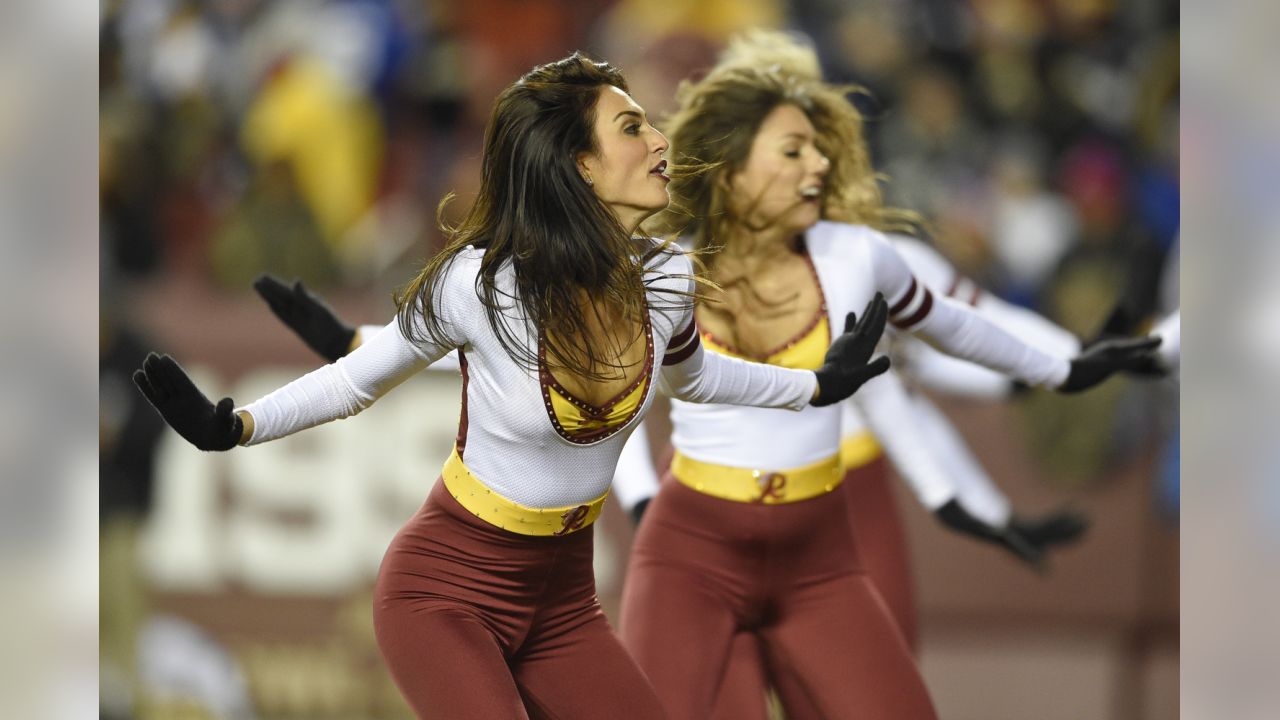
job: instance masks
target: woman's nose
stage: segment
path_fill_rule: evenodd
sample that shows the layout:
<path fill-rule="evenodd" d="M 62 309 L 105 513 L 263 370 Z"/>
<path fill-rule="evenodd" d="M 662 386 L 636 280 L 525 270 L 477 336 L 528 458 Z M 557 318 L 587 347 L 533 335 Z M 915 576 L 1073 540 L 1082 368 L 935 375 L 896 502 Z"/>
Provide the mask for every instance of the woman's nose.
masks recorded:
<path fill-rule="evenodd" d="M 656 141 L 651 149 L 652 152 L 659 154 L 663 154 L 669 149 L 669 144 L 665 135 L 656 129 L 653 130 Z"/>

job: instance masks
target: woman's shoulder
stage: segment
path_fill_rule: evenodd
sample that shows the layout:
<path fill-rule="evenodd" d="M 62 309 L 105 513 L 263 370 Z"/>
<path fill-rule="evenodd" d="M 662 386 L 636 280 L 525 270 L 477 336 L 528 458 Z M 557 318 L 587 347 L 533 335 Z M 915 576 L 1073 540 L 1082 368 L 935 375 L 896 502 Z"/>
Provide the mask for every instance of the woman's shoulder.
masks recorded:
<path fill-rule="evenodd" d="M 806 243 L 811 254 L 817 256 L 846 257 L 874 251 L 878 246 L 888 247 L 888 241 L 884 234 L 871 226 L 824 220 L 817 223 L 805 235 Z"/>
<path fill-rule="evenodd" d="M 656 273 L 663 275 L 680 275 L 692 273 L 692 262 L 688 251 L 677 242 L 665 239 L 644 237 L 636 239 L 639 250 L 645 258 L 645 272 Z"/>
<path fill-rule="evenodd" d="M 484 248 L 478 248 L 473 245 L 468 245 L 455 251 L 453 264 L 458 267 L 460 271 L 467 272 L 477 272 L 485 254 Z"/>
<path fill-rule="evenodd" d="M 812 227 L 805 236 L 809 238 L 819 238 L 840 240 L 873 239 L 883 240 L 885 236 L 882 232 L 868 225 L 826 220 L 821 220 Z"/>
<path fill-rule="evenodd" d="M 457 306 L 465 306 L 476 297 L 476 286 L 484 254 L 483 249 L 468 246 L 452 251 L 451 255 L 441 268 L 436 292 L 438 301 Z"/>
<path fill-rule="evenodd" d="M 446 281 L 451 284 L 464 280 L 473 279 L 478 275 L 484 256 L 484 249 L 468 245 L 460 249 L 442 251 L 453 253 L 442 269 Z"/>

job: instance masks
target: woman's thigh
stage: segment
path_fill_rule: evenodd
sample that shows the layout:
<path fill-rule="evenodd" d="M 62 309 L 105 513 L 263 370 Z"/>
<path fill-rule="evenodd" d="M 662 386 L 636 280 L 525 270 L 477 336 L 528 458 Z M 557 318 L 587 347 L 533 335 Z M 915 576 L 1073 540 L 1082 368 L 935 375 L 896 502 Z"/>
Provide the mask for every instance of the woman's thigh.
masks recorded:
<path fill-rule="evenodd" d="M 865 574 L 850 574 L 807 587 L 799 588 L 790 594 L 776 624 L 763 631 L 770 665 L 792 674 L 817 712 L 830 720 L 936 720 L 936 715 L 911 651 L 878 592 Z"/>
<path fill-rule="evenodd" d="M 374 607 L 375 631 L 380 651 L 395 682 L 418 718 L 448 720 L 458 718 L 527 718 L 523 703 L 497 637 L 483 624 L 464 610 L 445 607 L 428 608 L 399 603 Z"/>
<path fill-rule="evenodd" d="M 628 654 L 602 614 L 597 612 L 589 621 L 555 637 L 537 639 L 514 662 L 515 680 L 531 718 L 538 720 L 589 720 L 595 718 L 635 718 L 639 720 L 661 720 L 667 717 L 653 687 L 632 657 Z"/>

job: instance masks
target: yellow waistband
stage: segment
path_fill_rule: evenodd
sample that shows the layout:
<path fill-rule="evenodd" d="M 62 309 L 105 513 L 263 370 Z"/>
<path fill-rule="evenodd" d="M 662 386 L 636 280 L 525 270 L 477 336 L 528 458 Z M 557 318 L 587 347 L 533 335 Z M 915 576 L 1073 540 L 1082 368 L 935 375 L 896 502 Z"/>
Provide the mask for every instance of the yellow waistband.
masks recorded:
<path fill-rule="evenodd" d="M 843 438 L 841 444 L 840 461 L 844 471 L 852 470 L 872 462 L 881 455 L 882 450 L 872 433 L 866 431 Z"/>
<path fill-rule="evenodd" d="M 587 504 L 554 508 L 532 508 L 514 502 L 489 489 L 472 474 L 458 455 L 456 447 L 444 465 L 442 471 L 445 487 L 460 504 L 473 514 L 498 528 L 523 535 L 540 536 L 557 536 L 569 534 L 590 526 L 599 516 L 608 492 Z"/>
<path fill-rule="evenodd" d="M 843 473 L 838 454 L 803 467 L 786 469 L 744 468 L 727 466 L 695 460 L 676 451 L 672 463 L 672 473 L 678 481 L 700 492 L 731 501 L 750 503 L 777 504 L 796 502 L 829 493 L 841 484 Z"/>

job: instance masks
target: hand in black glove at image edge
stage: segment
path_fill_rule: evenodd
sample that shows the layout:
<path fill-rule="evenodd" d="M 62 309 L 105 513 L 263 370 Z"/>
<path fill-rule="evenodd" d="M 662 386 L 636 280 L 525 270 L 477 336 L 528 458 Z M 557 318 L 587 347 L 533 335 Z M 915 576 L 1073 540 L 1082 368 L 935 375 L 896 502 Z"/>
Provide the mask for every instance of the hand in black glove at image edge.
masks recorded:
<path fill-rule="evenodd" d="M 1128 339 L 1137 332 L 1142 323 L 1142 314 L 1131 309 L 1128 302 L 1122 298 L 1113 309 L 1101 329 L 1082 348 L 1083 352 L 1088 352 L 1100 344 L 1112 340 Z M 1159 378 L 1168 376 L 1168 368 L 1162 367 L 1155 353 L 1150 353 L 1145 360 L 1136 362 L 1124 368 L 1124 372 L 1131 375 L 1147 378 Z"/>
<path fill-rule="evenodd" d="M 1068 378 L 1057 390 L 1062 393 L 1077 393 L 1095 386 L 1118 371 L 1136 372 L 1155 363 L 1154 351 L 1162 341 L 1156 335 L 1139 338 L 1122 338 L 1100 340 L 1084 348 L 1078 356 L 1072 360 Z"/>
<path fill-rule="evenodd" d="M 827 406 L 841 401 L 850 396 L 868 380 L 887 371 L 891 365 L 888 356 L 881 356 L 868 363 L 883 333 L 888 314 L 888 306 L 882 294 L 877 292 L 875 296 L 867 305 L 860 321 L 854 312 L 847 314 L 843 333 L 833 341 L 825 356 L 823 365 L 816 372 L 818 383 L 818 395 L 810 404 L 816 406 Z"/>
<path fill-rule="evenodd" d="M 243 433 L 243 422 L 233 410 L 235 402 L 226 396 L 215 405 L 198 389 L 178 363 L 171 356 L 152 353 L 147 354 L 142 368 L 134 372 L 133 381 L 166 422 L 185 439 L 201 450 L 210 451 L 229 450 L 237 445 Z"/>
<path fill-rule="evenodd" d="M 356 329 L 342 322 L 332 310 L 316 295 L 310 292 L 301 281 L 296 281 L 291 288 L 273 276 L 263 274 L 254 283 L 254 288 L 267 303 L 274 314 L 291 329 L 314 351 L 331 362 L 346 355 L 355 336 Z"/>

